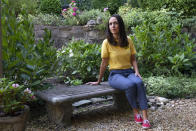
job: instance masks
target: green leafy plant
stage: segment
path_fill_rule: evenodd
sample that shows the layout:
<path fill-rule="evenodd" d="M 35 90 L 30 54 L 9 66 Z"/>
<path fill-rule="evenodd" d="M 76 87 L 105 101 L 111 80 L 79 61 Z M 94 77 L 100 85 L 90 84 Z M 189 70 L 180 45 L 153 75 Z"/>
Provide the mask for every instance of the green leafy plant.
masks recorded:
<path fill-rule="evenodd" d="M 80 13 L 76 13 L 78 14 L 75 16 L 73 16 L 71 12 L 68 11 L 72 9 L 67 10 L 62 12 L 66 13 L 64 18 L 63 16 L 63 18 L 57 15 L 53 14 L 46 14 L 40 13 L 36 15 L 29 15 L 29 20 L 31 20 L 34 24 L 51 25 L 83 25 L 87 24 L 88 21 L 92 19 L 96 20 L 99 16 L 102 20 L 102 24 L 97 25 L 98 29 L 100 30 L 104 30 L 106 26 L 105 26 L 107 22 L 110 15 L 110 13 L 108 11 L 104 12 L 98 9 L 93 9 L 88 11 L 86 10 Z M 20 16 L 18 19 L 22 19 Z"/>
<path fill-rule="evenodd" d="M 143 25 L 137 26 L 133 30 L 134 34 L 131 36 L 134 41 L 137 51 L 139 65 L 140 65 L 142 69 L 141 71 L 147 73 L 147 72 L 151 73 L 155 75 L 166 74 L 164 75 L 169 75 L 173 72 L 175 74 L 177 69 L 180 69 L 182 73 L 185 70 L 189 72 L 193 72 L 192 71 L 193 68 L 191 68 L 194 62 L 193 60 L 194 56 L 194 54 L 193 50 L 195 46 L 194 41 L 189 39 L 189 35 L 187 34 L 181 34 L 181 26 L 179 25 L 175 25 L 171 28 L 166 24 L 150 24 L 144 23 Z M 183 58 L 179 58 L 176 54 L 184 54 Z"/>
<path fill-rule="evenodd" d="M 80 10 L 88 10 L 92 9 L 92 5 L 91 7 L 92 3 L 91 5 L 91 0 L 77 0 L 77 6 L 78 6 Z"/>
<path fill-rule="evenodd" d="M 91 0 L 91 8 L 94 9 L 98 9 L 103 10 L 105 6 L 106 7 L 107 6 L 107 2 L 109 1 L 103 0 Z"/>
<path fill-rule="evenodd" d="M 190 28 L 190 27 L 194 27 L 196 24 L 196 16 L 191 16 L 193 17 L 186 18 L 182 20 L 183 26 Z"/>
<path fill-rule="evenodd" d="M 111 15 L 118 12 L 118 8 L 124 4 L 125 2 L 125 0 L 91 0 L 91 3 L 92 9 L 96 9 L 105 10 L 103 9 L 107 7 L 109 12 L 110 12 Z"/>
<path fill-rule="evenodd" d="M 74 86 L 79 85 L 81 85 L 83 83 L 82 80 L 77 79 L 73 79 L 73 76 L 71 80 L 71 78 L 67 76 L 64 81 L 65 84 L 72 85 L 76 85 Z"/>
<path fill-rule="evenodd" d="M 40 13 L 36 15 L 29 15 L 28 17 L 30 21 L 32 21 L 33 24 L 46 25 L 64 25 L 64 20 L 61 20 L 63 19 L 59 16 L 55 14 L 46 14 Z"/>
<path fill-rule="evenodd" d="M 109 11 L 111 15 L 114 14 L 116 14 L 118 11 L 119 7 L 123 5 L 124 1 L 123 3 L 123 0 L 108 0 L 107 2 L 107 6 Z"/>
<path fill-rule="evenodd" d="M 7 0 L 5 1 L 9 1 L 9 7 L 15 10 L 15 15 L 17 16 L 22 13 L 23 9 L 24 10 L 29 14 L 35 14 L 38 10 L 37 0 L 13 0 L 15 1 L 11 0 Z"/>
<path fill-rule="evenodd" d="M 168 58 L 172 64 L 173 64 L 172 69 L 173 70 L 177 73 L 181 70 L 184 69 L 188 69 L 192 67 L 193 67 L 193 65 L 190 61 L 190 60 L 185 58 L 184 53 L 180 54 L 182 55 L 176 54 L 176 55 L 172 57 L 168 57 Z"/>
<path fill-rule="evenodd" d="M 120 7 L 119 10 L 118 15 L 119 13 L 122 17 L 124 21 L 125 25 L 129 32 L 130 31 L 132 27 L 136 27 L 138 25 L 143 25 L 144 22 L 147 22 L 149 24 L 155 24 L 166 25 L 170 27 L 171 28 L 177 24 L 179 24 L 181 23 L 180 14 L 175 12 L 171 12 L 167 10 L 163 9 L 159 11 L 148 11 L 150 10 L 143 11 L 142 9 L 138 8 L 132 8 L 129 6 L 125 5 Z"/>
<path fill-rule="evenodd" d="M 151 0 L 142 0 L 144 1 L 138 0 L 136 1 L 140 1 L 142 2 L 140 2 L 142 6 L 139 6 L 145 9 L 147 9 L 147 8 L 151 10 L 160 10 L 162 8 L 167 8 L 171 11 L 173 10 L 174 12 L 174 10 L 178 12 L 183 12 L 181 13 L 185 16 L 194 16 L 196 11 L 195 7 L 196 3 L 196 1 L 194 0 L 155 0 L 157 1 Z"/>
<path fill-rule="evenodd" d="M 9 80 L 5 78 L 1 78 L 0 81 L 0 116 L 11 116 L 16 115 L 21 111 L 24 109 L 24 105 L 36 99 L 36 98 L 31 90 L 27 88 L 25 89 L 23 85 L 20 85 L 16 83 L 13 81 L 9 81 Z"/>
<path fill-rule="evenodd" d="M 127 5 L 129 5 L 129 6 L 134 8 L 139 7 L 137 0 L 127 0 Z"/>
<path fill-rule="evenodd" d="M 81 25 L 85 25 L 88 21 L 93 19 L 96 20 L 99 16 L 102 20 L 103 24 L 101 24 L 105 26 L 106 22 L 104 21 L 107 21 L 110 15 L 109 12 L 106 11 L 104 12 L 98 9 L 93 9 L 88 11 L 84 11 L 79 15 L 80 23 Z"/>
<path fill-rule="evenodd" d="M 178 77 L 173 77 L 155 76 L 150 76 L 152 77 L 144 78 L 144 82 L 147 84 L 147 94 L 150 95 L 156 95 L 165 97 L 170 98 L 178 98 L 195 97 L 196 95 L 196 77 L 189 77 L 189 78 L 184 76 Z"/>
<path fill-rule="evenodd" d="M 69 46 L 64 46 L 57 52 L 58 58 L 60 62 L 59 63 L 61 66 L 62 67 L 58 69 L 58 72 L 62 75 L 70 78 L 65 78 L 68 80 L 66 81 L 74 80 L 78 80 L 76 79 L 82 80 L 82 82 L 92 81 L 97 80 L 98 75 L 99 73 L 99 69 L 101 60 L 100 51 L 101 48 L 100 45 L 96 44 L 90 44 L 86 43 L 83 41 L 72 41 L 72 42 L 67 45 Z"/>
<path fill-rule="evenodd" d="M 41 0 L 40 4 L 40 8 L 41 12 L 45 13 L 54 14 L 60 14 L 61 10 L 61 4 L 60 0 Z"/>
<path fill-rule="evenodd" d="M 46 30 L 45 29 L 45 34 L 43 40 L 35 41 L 33 24 L 29 21 L 27 14 L 24 12 L 21 20 L 17 20 L 14 14 L 15 14 L 14 9 L 9 8 L 9 3 L 4 2 L 3 0 L 2 9 L 2 21 L 3 49 L 2 53 L 3 55 L 3 65 L 4 75 L 5 77 L 15 81 L 20 84 L 21 83 L 23 83 L 28 86 L 35 89 L 40 87 L 41 82 L 47 77 L 53 74 L 54 69 L 57 64 L 56 58 L 56 49 L 54 48 L 50 39 L 51 35 L 50 31 Z"/>

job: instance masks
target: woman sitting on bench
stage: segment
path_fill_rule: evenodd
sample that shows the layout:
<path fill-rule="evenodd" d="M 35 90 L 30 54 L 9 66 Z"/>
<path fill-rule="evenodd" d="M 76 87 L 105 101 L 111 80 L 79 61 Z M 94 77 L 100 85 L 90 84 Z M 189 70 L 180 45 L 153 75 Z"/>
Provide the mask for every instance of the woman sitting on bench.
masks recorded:
<path fill-rule="evenodd" d="M 108 22 L 107 29 L 107 39 L 104 40 L 102 44 L 102 53 L 101 51 L 102 62 L 100 68 L 100 72 L 99 76 L 98 81 L 94 82 L 88 82 L 87 84 L 93 85 L 97 85 L 101 83 L 102 78 L 107 66 L 109 65 L 110 74 L 108 80 L 111 87 L 117 89 L 125 91 L 125 93 L 129 103 L 133 109 L 135 122 L 137 123 L 141 123 L 143 128 L 148 129 L 146 128 L 150 128 L 150 124 L 147 117 L 147 109 L 148 107 L 147 102 L 146 93 L 142 79 L 139 72 L 135 56 L 136 52 L 132 40 L 126 35 L 124 23 L 120 15 L 115 14 L 110 17 L 110 18 Z M 139 113 L 139 109 L 137 103 L 138 100 L 141 111 L 142 109 L 143 119 L 142 117 Z M 133 69 L 131 68 L 133 65 Z"/>

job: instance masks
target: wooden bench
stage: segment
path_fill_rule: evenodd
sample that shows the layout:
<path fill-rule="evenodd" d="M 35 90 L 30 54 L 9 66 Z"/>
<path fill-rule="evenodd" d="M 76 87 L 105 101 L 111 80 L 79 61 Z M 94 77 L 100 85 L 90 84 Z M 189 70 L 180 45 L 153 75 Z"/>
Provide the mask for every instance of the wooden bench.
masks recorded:
<path fill-rule="evenodd" d="M 72 103 L 80 100 L 95 97 L 110 95 L 113 95 L 114 103 L 114 107 L 121 111 L 127 110 L 131 108 L 130 107 L 126 98 L 124 92 L 114 89 L 109 86 L 107 82 L 104 82 L 100 84 L 102 85 L 91 86 L 93 85 L 83 85 L 66 87 L 65 85 L 60 84 L 55 86 L 55 88 L 45 90 L 36 92 L 36 96 L 46 101 L 46 103 L 49 120 L 55 122 L 56 124 L 60 124 L 64 126 L 67 126 L 71 124 L 72 108 Z"/>

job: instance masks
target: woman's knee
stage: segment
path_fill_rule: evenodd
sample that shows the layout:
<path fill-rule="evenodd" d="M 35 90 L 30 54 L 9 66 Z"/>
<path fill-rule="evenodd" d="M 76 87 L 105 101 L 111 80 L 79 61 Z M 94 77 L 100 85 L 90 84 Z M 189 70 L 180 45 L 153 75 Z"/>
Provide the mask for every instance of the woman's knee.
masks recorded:
<path fill-rule="evenodd" d="M 126 81 L 122 81 L 124 82 L 120 82 L 116 83 L 118 82 L 110 83 L 110 85 L 111 87 L 122 90 L 131 90 L 129 89 L 133 88 L 137 86 L 132 82 Z"/>
<path fill-rule="evenodd" d="M 136 85 L 143 85 L 143 81 L 139 78 L 141 77 L 136 76 L 131 79 Z"/>

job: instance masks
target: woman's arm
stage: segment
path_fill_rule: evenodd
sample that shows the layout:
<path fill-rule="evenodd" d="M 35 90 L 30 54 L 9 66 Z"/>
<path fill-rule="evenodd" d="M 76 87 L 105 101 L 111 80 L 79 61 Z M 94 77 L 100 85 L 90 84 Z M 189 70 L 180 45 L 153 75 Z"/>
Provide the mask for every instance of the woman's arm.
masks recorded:
<path fill-rule="evenodd" d="M 98 81 L 94 82 L 89 82 L 85 84 L 96 85 L 97 85 L 101 83 L 102 78 L 106 69 L 107 68 L 109 59 L 107 58 L 102 58 L 102 61 L 100 67 L 99 76 Z"/>
<path fill-rule="evenodd" d="M 134 69 L 135 73 L 135 75 L 140 77 L 142 79 L 141 75 L 140 75 L 137 63 L 135 55 L 131 55 L 131 63 Z"/>

